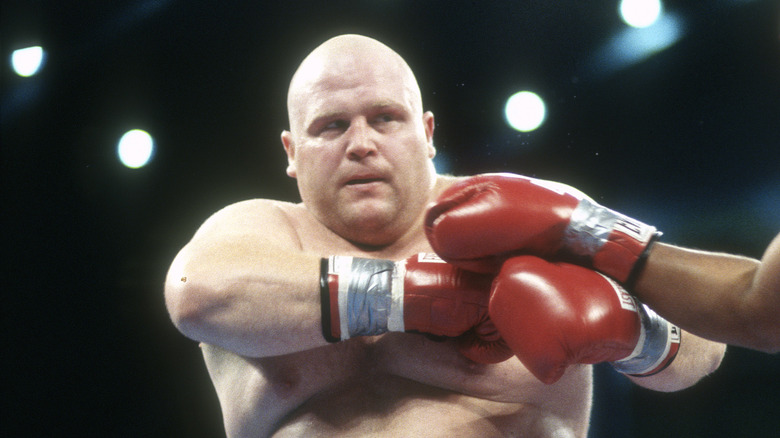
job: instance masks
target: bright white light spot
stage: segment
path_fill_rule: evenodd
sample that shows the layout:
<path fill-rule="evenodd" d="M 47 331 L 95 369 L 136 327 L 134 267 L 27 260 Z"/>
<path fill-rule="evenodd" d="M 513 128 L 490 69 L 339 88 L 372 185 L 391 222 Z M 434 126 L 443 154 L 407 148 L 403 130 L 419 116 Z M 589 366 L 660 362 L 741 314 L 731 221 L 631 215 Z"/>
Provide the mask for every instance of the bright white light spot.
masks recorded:
<path fill-rule="evenodd" d="M 145 131 L 139 129 L 135 129 L 124 134 L 119 141 L 117 150 L 118 156 L 123 165 L 129 168 L 136 169 L 145 166 L 150 160 L 154 151 L 154 142 L 151 136 Z"/>
<path fill-rule="evenodd" d="M 26 77 L 32 76 L 39 72 L 44 62 L 45 53 L 41 46 L 34 46 L 13 51 L 11 58 L 11 63 L 14 70 L 19 76 Z"/>
<path fill-rule="evenodd" d="M 624 22 L 630 26 L 640 28 L 651 26 L 659 18 L 662 13 L 663 7 L 660 0 L 622 0 L 619 7 L 620 15 Z"/>
<path fill-rule="evenodd" d="M 508 123 L 513 129 L 523 132 L 528 132 L 537 129 L 544 121 L 546 114 L 546 108 L 543 100 L 535 93 L 528 91 L 521 91 L 511 96 L 507 101 L 505 108 L 505 116 Z"/>

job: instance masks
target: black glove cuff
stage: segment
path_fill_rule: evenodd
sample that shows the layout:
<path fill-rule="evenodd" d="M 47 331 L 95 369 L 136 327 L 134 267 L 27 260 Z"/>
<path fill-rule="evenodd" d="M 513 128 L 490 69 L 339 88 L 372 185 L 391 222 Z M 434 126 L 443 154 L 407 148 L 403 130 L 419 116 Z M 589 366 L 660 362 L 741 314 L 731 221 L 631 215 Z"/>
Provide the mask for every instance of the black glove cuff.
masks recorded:
<path fill-rule="evenodd" d="M 331 309 L 329 283 L 328 279 L 329 273 L 329 258 L 322 258 L 320 266 L 320 287 L 321 309 L 321 323 L 322 333 L 325 340 L 331 343 L 339 342 L 340 340 L 332 335 L 331 323 Z"/>
<path fill-rule="evenodd" d="M 663 233 L 659 231 L 656 231 L 651 238 L 648 244 L 640 255 L 633 267 L 626 281 L 623 286 L 630 292 L 632 292 L 638 278 L 645 266 L 651 250 L 655 243 L 659 240 Z"/>

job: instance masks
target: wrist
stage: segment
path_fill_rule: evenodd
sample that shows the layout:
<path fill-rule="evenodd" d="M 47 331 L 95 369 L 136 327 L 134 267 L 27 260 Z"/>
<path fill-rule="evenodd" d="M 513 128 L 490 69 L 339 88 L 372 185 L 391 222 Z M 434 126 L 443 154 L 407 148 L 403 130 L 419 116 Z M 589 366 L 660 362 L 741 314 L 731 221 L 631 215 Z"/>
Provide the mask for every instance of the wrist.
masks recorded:
<path fill-rule="evenodd" d="M 627 278 L 623 284 L 626 289 L 633 290 L 641 273 L 642 273 L 650 255 L 650 253 L 655 244 L 660 238 L 663 232 L 657 231 L 654 232 L 646 246 L 636 261 L 631 268 Z"/>
<path fill-rule="evenodd" d="M 610 363 L 617 371 L 636 377 L 646 377 L 654 375 L 662 371 L 672 363 L 676 356 L 680 346 L 681 338 L 681 330 L 658 315 L 653 310 L 641 303 L 636 302 L 641 324 L 640 336 L 635 349 L 628 357 Z"/>
<path fill-rule="evenodd" d="M 327 259 L 322 259 L 320 280 L 323 336 L 331 343 L 357 336 L 368 336 L 377 335 L 390 331 L 404 331 L 403 310 L 403 282 L 404 268 L 403 263 L 395 263 L 388 260 L 361 258 L 346 256 L 332 256 Z"/>
<path fill-rule="evenodd" d="M 571 256 L 587 260 L 593 268 L 625 284 L 634 279 L 640 270 L 650 245 L 661 235 L 656 228 L 602 206 L 586 198 L 582 198 L 573 212 L 564 234 L 564 250 Z"/>

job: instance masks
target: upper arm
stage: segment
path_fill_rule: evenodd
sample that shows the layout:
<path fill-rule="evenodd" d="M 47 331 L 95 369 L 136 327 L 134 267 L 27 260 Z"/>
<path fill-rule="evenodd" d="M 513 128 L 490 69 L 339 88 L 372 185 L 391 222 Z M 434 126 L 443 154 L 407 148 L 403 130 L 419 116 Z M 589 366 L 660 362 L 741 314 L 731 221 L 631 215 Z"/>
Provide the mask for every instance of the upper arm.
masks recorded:
<path fill-rule="evenodd" d="M 172 304 L 171 300 L 181 289 L 193 285 L 187 282 L 187 277 L 197 271 L 202 282 L 204 278 L 215 279 L 219 277 L 218 273 L 226 273 L 242 266 L 234 261 L 243 259 L 247 260 L 281 252 L 300 252 L 300 241 L 288 216 L 276 201 L 258 199 L 239 202 L 228 206 L 216 212 L 205 221 L 195 233 L 193 237 L 178 253 L 170 266 L 166 280 L 165 296 L 170 308 Z"/>
<path fill-rule="evenodd" d="M 210 293 L 221 291 L 229 283 L 252 281 L 265 277 L 264 273 L 278 270 L 277 264 L 284 254 L 294 255 L 301 252 L 299 239 L 288 215 L 277 201 L 263 200 L 249 200 L 230 205 L 216 212 L 204 222 L 191 239 L 178 253 L 169 268 L 165 284 L 165 298 L 168 309 L 175 322 L 188 321 L 192 315 L 198 314 L 215 295 Z"/>
<path fill-rule="evenodd" d="M 205 221 L 192 239 L 177 255 L 169 270 L 165 287 L 166 304 L 174 324 L 188 337 L 247 356 L 259 357 L 309 349 L 322 345 L 319 317 L 321 310 L 319 294 L 320 256 L 305 253 L 301 248 L 293 212 L 298 206 L 273 201 L 255 200 L 237 203 L 221 210 Z"/>

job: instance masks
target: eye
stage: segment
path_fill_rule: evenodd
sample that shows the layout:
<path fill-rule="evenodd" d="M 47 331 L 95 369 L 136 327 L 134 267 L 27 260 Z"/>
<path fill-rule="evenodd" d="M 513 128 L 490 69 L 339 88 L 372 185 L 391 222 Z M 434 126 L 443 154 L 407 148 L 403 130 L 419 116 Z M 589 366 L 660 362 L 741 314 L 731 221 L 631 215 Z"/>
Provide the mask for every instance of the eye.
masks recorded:
<path fill-rule="evenodd" d="M 334 120 L 324 125 L 321 130 L 323 132 L 331 132 L 335 131 L 342 132 L 347 129 L 349 125 L 347 121 L 343 120 Z"/>
<path fill-rule="evenodd" d="M 387 123 L 396 120 L 395 116 L 393 114 L 387 113 L 383 113 L 374 118 L 374 122 L 377 123 Z"/>

